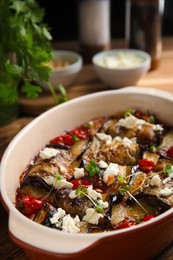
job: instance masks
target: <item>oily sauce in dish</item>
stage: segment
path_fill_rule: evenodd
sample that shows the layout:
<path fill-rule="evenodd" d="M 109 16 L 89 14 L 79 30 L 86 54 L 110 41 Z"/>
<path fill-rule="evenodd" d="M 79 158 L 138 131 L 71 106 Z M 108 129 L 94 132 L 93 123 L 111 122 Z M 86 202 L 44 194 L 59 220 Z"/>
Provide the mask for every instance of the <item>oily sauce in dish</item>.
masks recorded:
<path fill-rule="evenodd" d="M 101 117 L 93 119 L 67 132 L 50 140 L 31 161 L 21 175 L 19 188 L 17 188 L 15 205 L 18 210 L 32 220 L 45 226 L 66 232 L 75 233 L 91 233 L 115 230 L 130 227 L 152 219 L 169 209 L 173 206 L 173 131 L 170 127 L 158 122 L 154 115 L 147 113 L 143 113 L 134 109 L 129 110 L 106 117 Z"/>

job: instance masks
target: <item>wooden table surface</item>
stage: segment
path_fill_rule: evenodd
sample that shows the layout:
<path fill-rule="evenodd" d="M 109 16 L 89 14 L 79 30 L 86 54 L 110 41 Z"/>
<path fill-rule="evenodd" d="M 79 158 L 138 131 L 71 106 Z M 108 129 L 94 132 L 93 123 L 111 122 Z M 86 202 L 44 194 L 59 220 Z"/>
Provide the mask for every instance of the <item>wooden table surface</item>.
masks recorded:
<path fill-rule="evenodd" d="M 21 129 L 27 124 L 36 116 L 43 112 L 53 105 L 53 99 L 50 94 L 45 92 L 38 99 L 34 101 L 21 98 L 20 103 L 21 113 L 21 117 L 15 120 L 15 121 L 8 125 L 0 128 L 0 155 L 2 155 L 7 146 L 11 139 L 15 136 L 17 132 Z M 163 42 L 163 47 L 162 56 L 159 68 L 155 70 L 149 72 L 136 84 L 136 88 L 142 86 L 149 88 L 154 88 L 168 91 L 173 94 L 173 37 L 169 38 L 164 38 L 162 42 Z M 76 79 L 72 86 L 66 88 L 69 99 L 73 98 L 90 93 L 105 90 L 109 90 L 110 88 L 101 82 L 98 78 L 91 64 L 83 65 L 83 68 Z M 8 235 L 8 215 L 0 202 L 0 260 L 10 259 L 21 260 L 26 260 L 27 258 L 23 250 L 14 244 L 11 240 Z M 169 247 L 164 250 L 156 259 L 159 260 L 173 260 L 173 240 Z M 61 49 L 66 49 L 78 51 L 78 45 L 75 43 L 69 43 L 65 44 L 61 43 L 56 44 L 56 48 Z M 116 40 L 112 42 L 112 48 L 117 48 L 125 46 L 125 42 Z"/>

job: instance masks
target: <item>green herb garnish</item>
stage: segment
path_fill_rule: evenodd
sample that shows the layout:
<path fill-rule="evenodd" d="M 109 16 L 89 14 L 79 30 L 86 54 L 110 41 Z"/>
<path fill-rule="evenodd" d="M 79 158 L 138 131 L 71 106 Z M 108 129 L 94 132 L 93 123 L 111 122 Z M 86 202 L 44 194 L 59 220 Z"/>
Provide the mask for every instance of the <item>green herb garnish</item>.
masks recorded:
<path fill-rule="evenodd" d="M 76 190 L 75 193 L 75 194 L 81 196 L 79 197 L 83 197 L 85 196 L 90 197 L 88 196 L 87 195 L 86 192 L 87 189 L 82 187 L 82 185 L 79 185 Z"/>
<path fill-rule="evenodd" d="M 118 189 L 119 194 L 122 195 L 129 189 L 130 189 L 130 184 L 129 186 L 128 184 Z"/>
<path fill-rule="evenodd" d="M 72 135 L 73 140 L 76 142 L 80 140 L 76 135 Z"/>
<path fill-rule="evenodd" d="M 97 166 L 95 161 L 91 160 L 89 165 L 88 165 L 84 168 L 90 173 L 88 174 L 92 177 L 100 173 L 100 168 Z"/>
<path fill-rule="evenodd" d="M 133 109 L 129 108 L 124 112 L 124 117 L 128 117 L 131 113 L 132 115 L 132 110 Z"/>
<path fill-rule="evenodd" d="M 166 166 L 163 172 L 164 174 L 168 174 L 173 173 L 172 165 L 170 164 L 166 164 Z"/>
<path fill-rule="evenodd" d="M 153 124 L 155 123 L 155 118 L 152 114 L 149 118 L 149 122 Z"/>

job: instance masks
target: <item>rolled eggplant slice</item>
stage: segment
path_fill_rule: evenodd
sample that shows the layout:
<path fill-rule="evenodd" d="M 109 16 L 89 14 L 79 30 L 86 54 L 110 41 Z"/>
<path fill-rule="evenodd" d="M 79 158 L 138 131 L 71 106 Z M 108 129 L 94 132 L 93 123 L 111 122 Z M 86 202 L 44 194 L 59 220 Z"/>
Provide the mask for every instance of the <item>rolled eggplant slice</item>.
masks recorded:
<path fill-rule="evenodd" d="M 55 197 L 54 204 L 56 208 L 63 208 L 61 209 L 65 210 L 66 214 L 70 214 L 74 218 L 77 214 L 81 220 L 84 216 L 87 208 L 91 208 L 93 207 L 93 203 L 86 197 L 85 196 L 83 197 L 77 196 L 77 197 L 72 199 L 72 198 L 69 197 L 69 194 L 71 190 L 67 189 L 61 189 L 56 192 Z"/>
<path fill-rule="evenodd" d="M 51 205 L 47 203 L 44 203 L 44 204 L 34 217 L 33 220 L 33 221 L 38 223 L 41 224 L 45 223 L 47 219 L 48 222 L 48 218 L 55 212 L 56 212 L 56 209 Z"/>
<path fill-rule="evenodd" d="M 83 161 L 88 161 L 94 160 L 98 163 L 101 159 L 102 160 L 108 163 L 116 163 L 122 165 L 135 165 L 139 159 L 140 157 L 140 150 L 138 144 L 131 142 L 130 145 L 127 145 L 121 141 L 118 141 L 114 139 L 108 144 L 104 141 L 99 140 L 97 137 L 94 137 L 92 142 L 82 157 Z"/>

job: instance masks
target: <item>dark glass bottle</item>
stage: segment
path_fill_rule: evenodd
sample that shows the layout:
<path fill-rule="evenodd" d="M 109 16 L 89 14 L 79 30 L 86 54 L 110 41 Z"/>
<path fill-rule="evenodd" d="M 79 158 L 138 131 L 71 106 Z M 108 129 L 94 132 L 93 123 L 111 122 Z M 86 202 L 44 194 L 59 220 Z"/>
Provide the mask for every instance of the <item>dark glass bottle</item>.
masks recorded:
<path fill-rule="evenodd" d="M 139 49 L 148 52 L 151 56 L 152 61 L 151 65 L 151 69 L 155 69 L 158 67 L 161 57 L 162 46 L 161 35 L 161 2 L 164 1 L 156 0 L 127 0 L 126 3 L 126 38 L 129 48 Z"/>

